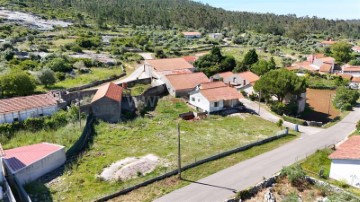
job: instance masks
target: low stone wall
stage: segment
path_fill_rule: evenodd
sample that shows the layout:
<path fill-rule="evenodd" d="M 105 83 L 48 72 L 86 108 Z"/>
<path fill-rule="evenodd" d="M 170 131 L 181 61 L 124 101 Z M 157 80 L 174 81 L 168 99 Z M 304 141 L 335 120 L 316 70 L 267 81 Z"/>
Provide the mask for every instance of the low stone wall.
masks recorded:
<path fill-rule="evenodd" d="M 97 86 L 108 82 L 116 80 L 125 76 L 126 74 L 127 73 L 123 73 L 119 75 L 111 78 L 106 79 L 93 82 L 89 84 L 84 85 L 72 88 L 67 89 L 68 92 L 71 92 L 83 90 Z"/>

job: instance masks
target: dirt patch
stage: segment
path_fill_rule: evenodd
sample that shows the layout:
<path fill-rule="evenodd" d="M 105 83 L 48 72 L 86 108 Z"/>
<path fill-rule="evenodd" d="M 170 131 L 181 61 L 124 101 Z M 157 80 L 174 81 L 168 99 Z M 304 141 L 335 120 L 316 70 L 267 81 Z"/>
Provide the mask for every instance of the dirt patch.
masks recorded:
<path fill-rule="evenodd" d="M 108 167 L 104 169 L 102 173 L 98 177 L 103 180 L 106 181 L 123 181 L 131 179 L 140 176 L 144 175 L 153 171 L 154 171 L 159 162 L 159 158 L 152 154 L 150 154 L 140 158 L 133 157 L 129 157 L 122 160 L 116 162 L 112 164 Z"/>
<path fill-rule="evenodd" d="M 334 98 L 336 91 L 334 90 L 329 90 L 311 89 L 307 89 L 307 103 L 311 110 L 306 111 L 301 118 L 311 121 L 316 121 L 326 123 L 330 121 L 340 115 L 340 111 L 334 107 L 332 103 L 332 99 Z"/>

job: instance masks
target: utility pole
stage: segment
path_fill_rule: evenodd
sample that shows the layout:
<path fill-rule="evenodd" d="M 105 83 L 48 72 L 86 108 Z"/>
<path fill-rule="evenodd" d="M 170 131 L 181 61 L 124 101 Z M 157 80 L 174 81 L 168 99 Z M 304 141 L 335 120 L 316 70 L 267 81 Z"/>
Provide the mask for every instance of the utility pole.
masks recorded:
<path fill-rule="evenodd" d="M 260 106 L 261 102 L 261 89 L 259 92 L 259 107 L 258 112 L 259 116 L 260 114 L 261 104 Z"/>
<path fill-rule="evenodd" d="M 178 130 L 178 179 L 182 180 L 180 179 L 182 179 L 181 174 L 181 154 L 180 145 L 181 147 L 180 140 L 180 126 L 178 122 L 177 126 Z"/>
<path fill-rule="evenodd" d="M 80 98 L 80 92 L 78 92 L 78 106 L 79 110 L 78 108 L 79 123 L 80 131 L 81 129 L 81 113 Z"/>
<path fill-rule="evenodd" d="M 331 93 L 329 93 L 329 97 L 328 110 L 328 114 L 330 117 L 330 112 L 331 98 Z"/>

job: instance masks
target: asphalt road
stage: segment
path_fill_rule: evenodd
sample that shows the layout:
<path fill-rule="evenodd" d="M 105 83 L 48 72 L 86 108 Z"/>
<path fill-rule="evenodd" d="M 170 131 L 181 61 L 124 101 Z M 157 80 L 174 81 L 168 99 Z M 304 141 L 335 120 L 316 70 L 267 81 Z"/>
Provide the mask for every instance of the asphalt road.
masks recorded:
<path fill-rule="evenodd" d="M 314 133 L 303 133 L 301 137 L 291 142 L 273 150 L 237 164 L 193 183 L 187 186 L 172 192 L 154 201 L 159 202 L 199 202 L 203 201 L 210 202 L 221 202 L 233 196 L 236 191 L 242 190 L 252 186 L 261 181 L 262 181 L 263 177 L 267 178 L 280 171 L 283 167 L 294 163 L 304 158 L 309 155 L 314 153 L 317 149 L 321 149 L 327 146 L 339 143 L 355 130 L 356 123 L 360 118 L 360 108 L 356 107 L 350 114 L 337 124 L 327 129 Z M 191 181 L 193 179 L 186 179 Z"/>

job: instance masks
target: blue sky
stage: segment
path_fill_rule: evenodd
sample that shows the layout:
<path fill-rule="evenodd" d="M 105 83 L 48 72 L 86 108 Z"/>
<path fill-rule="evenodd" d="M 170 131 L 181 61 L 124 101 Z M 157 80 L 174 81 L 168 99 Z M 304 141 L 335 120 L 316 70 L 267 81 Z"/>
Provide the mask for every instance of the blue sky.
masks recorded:
<path fill-rule="evenodd" d="M 287 14 L 295 14 L 299 17 L 308 15 L 309 16 L 315 16 L 323 18 L 334 19 L 360 19 L 360 0 L 194 0 L 203 3 L 207 3 L 210 5 L 223 8 L 227 10 L 245 11 L 254 12 L 264 13 Z"/>

